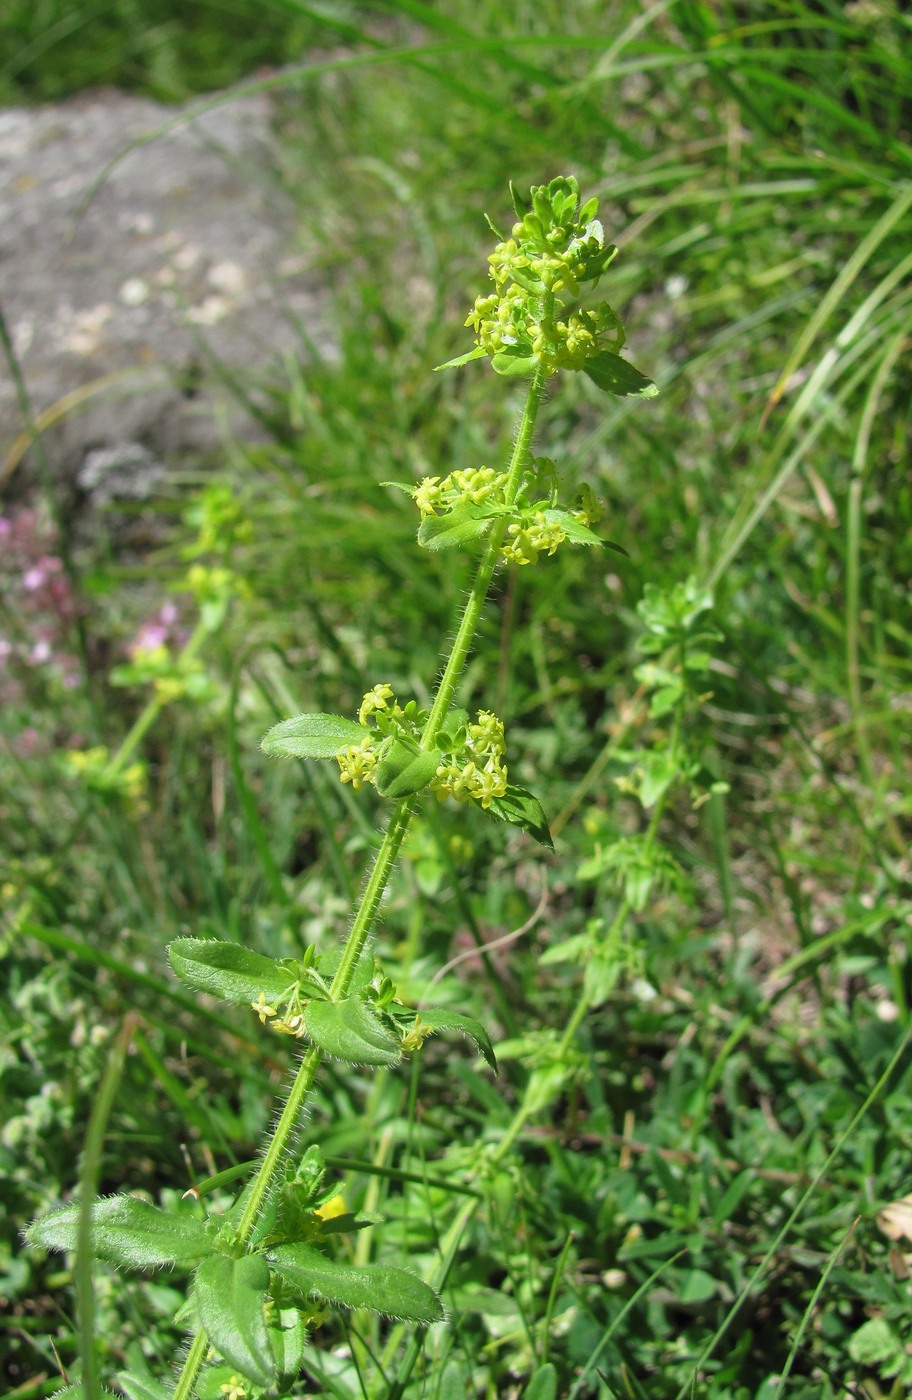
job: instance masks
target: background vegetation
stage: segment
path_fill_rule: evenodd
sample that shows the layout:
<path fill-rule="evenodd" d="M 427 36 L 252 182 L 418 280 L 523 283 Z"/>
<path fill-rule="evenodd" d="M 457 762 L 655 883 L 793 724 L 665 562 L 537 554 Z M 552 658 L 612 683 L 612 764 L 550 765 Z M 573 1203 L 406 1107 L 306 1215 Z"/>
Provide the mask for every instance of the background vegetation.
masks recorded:
<path fill-rule="evenodd" d="M 486 1021 L 502 1060 L 497 1080 L 453 1047 L 429 1043 L 410 1074 L 328 1075 L 306 1133 L 333 1160 L 347 1201 L 382 1218 L 347 1248 L 430 1272 L 444 1227 L 467 1198 L 478 1201 L 445 1292 L 451 1321 L 431 1332 L 409 1396 L 518 1396 L 544 1361 L 555 1365 L 560 1397 L 876 1397 L 909 1393 L 909 1353 L 909 1009 L 912 492 L 908 468 L 912 239 L 912 21 L 892 0 L 813 4 L 514 0 L 375 3 L 13 3 L 0 22 L 0 98 L 27 103 L 110 82 L 170 100 L 242 79 L 260 65 L 320 65 L 289 80 L 277 110 L 287 188 L 300 197 L 301 242 L 334 289 L 338 355 L 302 339 L 299 362 L 258 366 L 245 388 L 270 436 L 206 468 L 179 463 L 161 509 L 169 541 L 139 561 L 111 547 L 72 559 L 48 501 L 6 511 L 0 563 L 3 841 L 2 1284 L 8 1394 L 50 1395 L 76 1355 L 67 1261 L 22 1253 L 20 1227 L 74 1188 L 89 1114 L 112 1043 L 127 1015 L 132 1036 L 105 1143 L 101 1187 L 169 1199 L 200 1177 L 252 1157 L 289 1063 L 284 1043 L 186 996 L 166 972 L 165 945 L 179 934 L 237 939 L 273 955 L 336 940 L 381 812 L 317 770 L 267 763 L 256 744 L 274 719 L 306 709 L 351 712 L 375 680 L 426 695 L 466 577 L 463 564 L 416 550 L 412 504 L 380 484 L 505 458 L 511 429 L 511 392 L 473 365 L 445 377 L 430 368 L 469 347 L 462 321 L 481 283 L 489 238 L 481 214 L 508 221 L 507 190 L 573 171 L 623 248 L 607 294 L 625 311 L 636 362 L 661 385 L 657 401 L 616 405 L 574 380 L 548 404 L 538 446 L 595 488 L 628 558 L 564 550 L 540 570 L 503 575 L 465 702 L 494 705 L 506 718 L 512 773 L 542 796 L 558 838 L 554 857 L 469 812 L 427 809 L 410 840 L 379 937 L 387 970 L 411 997 L 459 955 L 433 995 Z M 598 851 L 641 819 L 618 785 L 630 751 L 662 738 L 637 701 L 636 604 L 647 581 L 669 586 L 691 574 L 714 588 L 720 633 L 698 736 L 707 766 L 730 786 L 695 811 L 684 797 L 662 823 L 684 877 L 638 915 L 620 983 L 581 1027 L 575 1084 L 528 1125 L 508 1166 L 485 1170 L 531 1070 L 524 1035 L 565 1025 L 582 971 L 543 955 L 613 913 L 618 898 Z M 226 625 L 201 653 L 206 683 L 163 708 L 144 740 L 134 783 L 99 792 L 70 755 L 120 743 L 148 696 L 115 670 L 142 625 L 164 627 L 172 646 L 196 615 L 179 582 L 194 544 L 208 562 L 229 562 L 245 582 Z M 103 1368 L 155 1369 L 175 1350 L 176 1279 L 119 1278 L 97 1269 Z M 393 1396 L 401 1336 L 354 1317 L 317 1333 L 300 1394 Z M 522 931 L 482 960 L 474 947 Z"/>

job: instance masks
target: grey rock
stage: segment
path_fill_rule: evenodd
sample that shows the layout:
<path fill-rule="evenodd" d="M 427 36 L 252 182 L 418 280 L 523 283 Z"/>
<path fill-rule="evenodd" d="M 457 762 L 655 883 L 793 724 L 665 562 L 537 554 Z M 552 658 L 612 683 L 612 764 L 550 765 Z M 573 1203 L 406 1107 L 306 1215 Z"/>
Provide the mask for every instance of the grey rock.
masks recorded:
<path fill-rule="evenodd" d="M 184 121 L 130 152 L 106 173 L 106 167 L 135 142 L 184 112 L 125 94 L 102 92 L 43 108 L 0 111 L 0 303 L 24 376 L 34 417 L 49 420 L 43 439 L 55 477 L 68 483 L 94 481 L 100 465 L 120 453 L 118 494 L 131 465 L 147 481 L 149 462 L 185 463 L 188 455 L 217 448 L 227 428 L 253 431 L 211 358 L 244 383 L 284 353 L 303 354 L 301 326 L 312 341 L 328 344 L 325 298 L 299 247 L 293 203 L 279 182 L 267 96 L 244 96 Z M 0 362 L 0 488 L 15 478 L 20 489 L 33 479 L 33 451 L 16 465 L 15 441 L 26 425 L 7 366 Z"/>
<path fill-rule="evenodd" d="M 115 447 L 91 450 L 87 454 L 77 476 L 77 485 L 100 507 L 120 501 L 142 501 L 154 496 L 163 484 L 166 472 L 165 464 L 140 443 L 132 442 Z"/>

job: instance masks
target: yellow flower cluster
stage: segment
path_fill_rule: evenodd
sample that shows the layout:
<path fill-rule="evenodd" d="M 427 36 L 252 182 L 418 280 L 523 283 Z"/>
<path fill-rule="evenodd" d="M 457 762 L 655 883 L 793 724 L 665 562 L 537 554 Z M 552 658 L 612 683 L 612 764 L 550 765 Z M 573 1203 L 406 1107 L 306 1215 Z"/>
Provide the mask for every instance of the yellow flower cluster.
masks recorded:
<path fill-rule="evenodd" d="M 502 760 L 506 748 L 503 722 L 493 712 L 479 711 L 476 724 L 469 724 L 466 741 L 458 754 L 450 755 L 439 766 L 430 786 L 441 800 L 449 794 L 458 801 L 476 801 L 486 810 L 493 800 L 504 795 L 507 789 L 508 774 Z"/>
<path fill-rule="evenodd" d="M 302 1038 L 306 1032 L 304 1018 L 300 1008 L 298 989 L 294 988 L 289 995 L 286 1005 L 282 1008 L 267 1003 L 265 993 L 260 992 L 257 1000 L 249 1003 L 263 1025 L 267 1024 L 277 1033 Z"/>
<path fill-rule="evenodd" d="M 585 526 L 590 528 L 601 520 L 603 513 L 602 504 L 588 484 L 584 483 L 580 488 L 579 495 L 579 504 L 577 510 L 573 512 L 576 519 Z"/>
<path fill-rule="evenodd" d="M 447 794 L 459 801 L 476 801 L 487 810 L 493 800 L 506 793 L 508 776 L 503 760 L 505 749 L 504 725 L 492 712 L 480 711 L 475 722 L 465 725 L 463 739 L 452 752 L 443 752 L 435 775 L 428 785 L 442 800 Z M 361 741 L 340 750 L 336 755 L 342 783 L 349 782 L 356 791 L 366 784 L 375 784 L 379 765 L 392 740 L 397 738 L 418 744 L 426 715 L 411 701 L 405 709 L 396 702 L 391 686 L 381 682 L 365 694 L 358 712 L 359 723 L 368 730 Z"/>
<path fill-rule="evenodd" d="M 358 721 L 362 726 L 366 726 L 371 716 L 389 708 L 389 700 L 393 698 L 394 693 L 390 684 L 382 683 L 376 685 L 368 692 L 364 696 L 358 712 Z"/>
<path fill-rule="evenodd" d="M 536 359 L 549 374 L 561 368 L 580 370 L 602 347 L 618 351 L 624 339 L 619 319 L 607 304 L 591 312 L 576 310 L 561 320 L 556 314 L 567 298 L 578 299 L 581 282 L 596 281 L 616 254 L 616 249 L 606 243 L 595 199 L 580 208 L 577 181 L 559 178 L 546 187 L 532 189 L 533 208 L 513 226 L 510 237 L 500 241 L 489 258 L 490 274 L 497 291 L 477 298 L 466 324 L 474 329 L 477 343 L 490 357 L 503 353 Z"/>
<path fill-rule="evenodd" d="M 343 783 L 351 783 L 354 790 L 360 790 L 365 783 L 374 784 L 380 758 L 381 741 L 376 737 L 374 726 L 370 723 L 380 714 L 401 725 L 405 715 L 398 703 L 389 704 L 394 700 L 393 688 L 387 683 L 377 683 L 363 697 L 358 712 L 358 722 L 370 731 L 357 743 L 341 749 L 336 756 L 340 769 L 340 776 Z"/>
<path fill-rule="evenodd" d="M 438 477 L 425 477 L 413 491 L 412 495 L 423 518 L 450 510 L 460 504 L 467 502 L 478 505 L 489 501 L 502 502 L 507 481 L 507 473 L 497 471 L 489 467 L 483 466 L 479 468 L 458 469 L 442 479 Z"/>
<path fill-rule="evenodd" d="M 522 520 L 512 522 L 507 529 L 507 537 L 500 553 L 504 560 L 521 566 L 536 563 L 541 551 L 553 556 L 559 545 L 567 538 L 566 529 L 556 520 L 549 520 L 546 511 L 541 509 L 530 512 L 525 510 Z M 581 502 L 578 509 L 570 513 L 574 519 L 588 528 L 600 518 L 600 508 L 591 488 L 583 487 L 581 493 Z"/>
<path fill-rule="evenodd" d="M 432 1033 L 431 1028 L 421 1021 L 420 1014 L 416 1014 L 415 1022 L 411 1029 L 404 1034 L 402 1040 L 402 1049 L 408 1053 L 420 1051 L 428 1034 Z"/>
<path fill-rule="evenodd" d="M 68 771 L 81 779 L 89 789 L 99 792 L 119 795 L 136 806 L 137 810 L 143 810 L 147 784 L 147 769 L 143 762 L 137 761 L 120 768 L 113 762 L 109 750 L 102 745 L 85 750 L 69 750 L 63 757 Z"/>
<path fill-rule="evenodd" d="M 190 566 L 185 576 L 185 586 L 200 602 L 229 597 L 238 592 L 250 592 L 242 580 L 232 569 L 222 566 L 208 566 L 197 563 Z"/>
<path fill-rule="evenodd" d="M 358 744 L 349 746 L 341 750 L 336 756 L 339 764 L 341 781 L 344 783 L 351 782 L 354 791 L 359 791 L 365 782 L 373 783 L 378 762 L 378 754 L 372 734 L 368 734 Z M 366 721 L 361 719 L 362 725 Z"/>
<path fill-rule="evenodd" d="M 411 492 L 423 520 L 431 516 L 442 515 L 465 504 L 504 503 L 507 474 L 484 466 L 476 469 L 458 469 L 443 478 L 426 476 Z M 514 518 L 507 528 L 505 541 L 501 549 L 501 558 L 506 562 L 522 565 L 535 564 L 541 552 L 552 555 L 568 535 L 557 519 L 549 519 L 547 507 L 531 505 L 521 490 L 515 504 Z M 590 487 L 583 486 L 578 509 L 570 513 L 580 524 L 589 527 L 600 518 L 601 510 Z M 366 696 L 358 716 L 363 725 L 370 714 L 384 707 L 378 702 L 392 695 L 389 686 L 378 686 Z M 535 479 L 540 480 L 553 465 L 545 459 L 536 459 Z"/>
<path fill-rule="evenodd" d="M 516 343 L 516 327 L 524 321 L 529 298 L 524 289 L 514 284 L 496 293 L 477 297 L 472 310 L 466 320 L 465 325 L 470 327 L 476 332 L 476 343 L 491 355 Z M 492 259 L 508 245 L 499 244 Z M 493 267 L 490 275 L 497 281 L 497 273 Z"/>
<path fill-rule="evenodd" d="M 501 555 L 506 561 L 523 565 L 536 564 L 540 551 L 552 556 L 566 537 L 566 533 L 559 524 L 547 521 L 543 511 L 538 511 L 532 520 L 525 525 L 515 522 L 508 527 L 506 540 L 502 548 Z"/>

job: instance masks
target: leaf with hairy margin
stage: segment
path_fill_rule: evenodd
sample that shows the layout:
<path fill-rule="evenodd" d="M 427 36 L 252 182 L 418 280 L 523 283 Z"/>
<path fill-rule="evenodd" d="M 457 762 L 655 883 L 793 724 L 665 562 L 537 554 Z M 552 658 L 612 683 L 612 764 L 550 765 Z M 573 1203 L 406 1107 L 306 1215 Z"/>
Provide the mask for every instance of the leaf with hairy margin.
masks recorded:
<path fill-rule="evenodd" d="M 478 1020 L 461 1013 L 445 1009 L 438 1010 L 422 1010 L 417 1013 L 422 1028 L 426 1028 L 435 1033 L 444 1033 L 448 1031 L 457 1031 L 471 1040 L 490 1068 L 497 1072 L 497 1066 L 493 1048 L 487 1032 Z"/>
<path fill-rule="evenodd" d="M 225 1360 L 258 1385 L 269 1386 L 276 1377 L 276 1361 L 271 1344 L 264 1311 L 270 1283 L 269 1266 L 261 1254 L 246 1254 L 237 1259 L 215 1254 L 203 1261 L 196 1272 L 194 1290 L 200 1322 L 213 1345 Z"/>
<path fill-rule="evenodd" d="M 401 1048 L 399 1043 L 365 1002 L 355 996 L 339 1001 L 315 1001 L 309 1004 L 304 1013 L 305 1026 L 311 1041 L 327 1054 L 356 1065 L 392 1065 L 401 1058 Z"/>
<path fill-rule="evenodd" d="M 442 1320 L 444 1313 L 440 1298 L 430 1286 L 409 1272 L 398 1267 L 378 1264 L 356 1267 L 331 1259 L 312 1246 L 297 1242 L 269 1250 L 268 1255 L 277 1273 L 307 1297 L 317 1297 L 336 1304 L 354 1309 L 365 1309 L 423 1326 Z"/>
<path fill-rule="evenodd" d="M 238 1005 L 250 1005 L 263 993 L 268 1001 L 283 995 L 296 980 L 294 972 L 289 965 L 233 943 L 214 939 L 176 939 L 168 946 L 168 956 L 174 973 L 190 987 Z"/>
<path fill-rule="evenodd" d="M 268 756 L 322 759 L 332 759 L 343 749 L 360 742 L 365 736 L 365 728 L 355 721 L 336 715 L 321 713 L 299 715 L 273 726 L 262 739 L 260 747 Z"/>
<path fill-rule="evenodd" d="M 92 1239 L 95 1256 L 108 1262 L 131 1268 L 156 1268 L 172 1264 L 191 1266 L 214 1252 L 214 1246 L 203 1223 L 189 1214 L 172 1215 L 135 1197 L 123 1194 L 97 1200 L 92 1207 Z M 81 1206 L 73 1204 L 54 1211 L 31 1224 L 25 1233 L 29 1245 L 62 1251 L 76 1251 Z"/>

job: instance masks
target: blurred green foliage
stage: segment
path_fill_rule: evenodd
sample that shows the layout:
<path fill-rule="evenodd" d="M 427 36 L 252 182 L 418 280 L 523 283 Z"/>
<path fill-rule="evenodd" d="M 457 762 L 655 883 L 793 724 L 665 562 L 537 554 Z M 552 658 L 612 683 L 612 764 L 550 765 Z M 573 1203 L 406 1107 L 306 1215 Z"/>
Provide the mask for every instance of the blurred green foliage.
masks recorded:
<path fill-rule="evenodd" d="M 314 40 L 320 26 L 308 17 L 308 6 L 278 0 L 103 0 L 7 0 L 0 21 L 0 101 L 6 104 L 58 101 L 84 89 L 109 86 L 145 94 L 163 102 L 179 102 L 199 93 L 225 87 L 260 68 L 288 62 L 301 55 Z"/>

